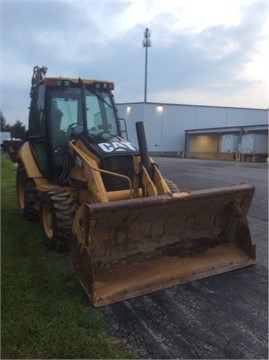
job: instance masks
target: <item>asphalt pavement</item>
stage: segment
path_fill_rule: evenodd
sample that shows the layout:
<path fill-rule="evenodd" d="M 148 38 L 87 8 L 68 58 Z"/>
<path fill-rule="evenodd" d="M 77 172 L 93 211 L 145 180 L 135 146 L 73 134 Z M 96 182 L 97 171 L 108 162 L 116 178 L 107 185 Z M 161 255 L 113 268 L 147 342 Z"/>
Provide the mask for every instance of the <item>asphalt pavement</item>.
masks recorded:
<path fill-rule="evenodd" d="M 151 294 L 111 305 L 95 310 L 104 317 L 108 327 L 108 334 L 116 339 L 127 348 L 135 350 L 140 358 L 148 359 L 268 359 L 268 168 L 266 163 L 244 163 L 157 157 L 155 159 L 165 177 L 176 183 L 181 190 L 197 190 L 238 184 L 243 181 L 256 186 L 254 197 L 249 212 L 248 219 L 252 240 L 256 244 L 257 258 L 257 263 L 249 267 L 178 286 Z"/>

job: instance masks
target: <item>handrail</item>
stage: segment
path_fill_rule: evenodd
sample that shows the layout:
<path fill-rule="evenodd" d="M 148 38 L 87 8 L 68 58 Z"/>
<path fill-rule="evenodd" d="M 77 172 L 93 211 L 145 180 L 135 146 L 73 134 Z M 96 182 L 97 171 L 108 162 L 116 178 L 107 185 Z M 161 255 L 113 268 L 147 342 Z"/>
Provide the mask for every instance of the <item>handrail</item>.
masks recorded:
<path fill-rule="evenodd" d="M 76 153 L 77 152 L 83 158 L 91 169 L 98 172 L 103 173 L 108 175 L 122 178 L 128 181 L 130 192 L 130 198 L 133 198 L 133 187 L 131 179 L 127 176 L 122 174 L 115 173 L 107 170 L 101 169 L 96 167 L 91 164 L 90 163 L 87 158 L 89 156 L 81 149 L 80 149 L 74 145 L 74 144 L 71 140 L 70 145 Z"/>

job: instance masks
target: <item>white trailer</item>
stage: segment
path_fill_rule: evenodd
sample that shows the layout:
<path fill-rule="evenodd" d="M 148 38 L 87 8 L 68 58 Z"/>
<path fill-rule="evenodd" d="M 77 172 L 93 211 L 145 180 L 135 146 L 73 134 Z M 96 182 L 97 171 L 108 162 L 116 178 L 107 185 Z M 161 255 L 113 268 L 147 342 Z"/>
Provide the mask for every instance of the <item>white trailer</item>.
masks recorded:
<path fill-rule="evenodd" d="M 238 151 L 239 137 L 239 135 L 230 134 L 226 134 L 221 136 L 221 153 L 233 153 Z"/>
<path fill-rule="evenodd" d="M 11 133 L 9 132 L 0 132 L 0 142 L 1 146 L 3 145 L 3 141 L 10 139 L 11 135 Z"/>
<path fill-rule="evenodd" d="M 9 132 L 2 132 L 1 130 L 0 135 L 0 142 L 1 150 L 3 149 L 3 145 L 4 141 L 10 139 L 11 137 L 11 133 Z"/>
<path fill-rule="evenodd" d="M 268 135 L 264 134 L 245 134 L 242 136 L 241 147 L 241 153 L 244 154 L 254 155 L 255 154 L 268 154 Z"/>

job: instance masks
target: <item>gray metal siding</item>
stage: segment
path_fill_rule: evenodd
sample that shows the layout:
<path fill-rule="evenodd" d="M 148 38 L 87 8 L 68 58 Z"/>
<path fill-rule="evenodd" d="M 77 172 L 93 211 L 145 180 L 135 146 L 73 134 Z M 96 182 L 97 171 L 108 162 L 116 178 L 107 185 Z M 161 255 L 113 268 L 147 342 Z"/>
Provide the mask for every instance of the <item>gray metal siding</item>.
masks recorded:
<path fill-rule="evenodd" d="M 268 124 L 268 109 L 228 108 L 224 107 L 185 105 L 150 103 L 130 103 L 128 104 L 118 104 L 117 106 L 120 116 L 126 119 L 129 138 L 133 143 L 137 144 L 135 125 L 136 121 L 144 121 L 149 151 L 154 152 L 183 152 L 185 143 L 185 130 L 205 129 L 226 127 Z M 158 106 L 162 106 L 162 110 L 158 110 Z M 129 106 L 129 111 L 126 110 Z"/>

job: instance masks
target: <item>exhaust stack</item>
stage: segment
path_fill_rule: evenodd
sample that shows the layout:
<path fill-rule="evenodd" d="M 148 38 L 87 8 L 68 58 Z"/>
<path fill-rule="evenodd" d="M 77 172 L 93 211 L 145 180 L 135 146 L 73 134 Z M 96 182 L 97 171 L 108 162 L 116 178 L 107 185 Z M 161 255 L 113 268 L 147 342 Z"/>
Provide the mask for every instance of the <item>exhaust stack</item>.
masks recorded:
<path fill-rule="evenodd" d="M 141 160 L 142 165 L 144 166 L 148 173 L 151 178 L 152 178 L 153 174 L 152 173 L 152 166 L 150 162 L 149 157 L 148 149 L 147 145 L 145 131 L 144 124 L 141 120 L 141 122 L 136 122 L 136 129 L 138 141 L 139 148 L 140 152 Z"/>

